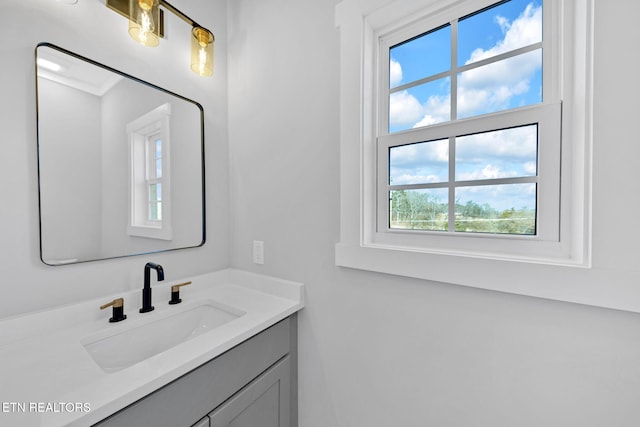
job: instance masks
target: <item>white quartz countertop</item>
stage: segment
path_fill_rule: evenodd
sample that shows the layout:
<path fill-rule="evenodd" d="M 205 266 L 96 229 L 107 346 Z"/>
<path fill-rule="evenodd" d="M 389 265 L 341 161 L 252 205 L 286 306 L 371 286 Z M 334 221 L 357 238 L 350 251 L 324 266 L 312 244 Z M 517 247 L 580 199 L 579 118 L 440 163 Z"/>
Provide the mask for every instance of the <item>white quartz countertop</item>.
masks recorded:
<path fill-rule="evenodd" d="M 232 269 L 228 269 L 208 274 L 156 283 L 154 273 L 152 286 L 154 311 L 142 314 L 138 312 L 141 302 L 141 290 L 120 294 L 45 311 L 9 318 L 0 322 L 0 425 L 13 427 L 28 426 L 90 426 L 145 396 L 301 309 L 304 305 L 304 288 L 302 284 Z M 240 317 L 126 368 L 113 372 L 106 372 L 94 361 L 81 342 L 85 338 L 112 328 L 126 328 L 125 324 L 165 316 L 172 310 L 198 301 L 212 301 L 235 309 L 243 313 Z M 117 323 L 108 323 L 112 309 L 98 310 L 99 306 L 117 297 L 124 297 L 127 320 Z M 170 286 L 189 280 L 193 283 L 180 289 L 180 293 L 183 303 L 169 306 Z"/>

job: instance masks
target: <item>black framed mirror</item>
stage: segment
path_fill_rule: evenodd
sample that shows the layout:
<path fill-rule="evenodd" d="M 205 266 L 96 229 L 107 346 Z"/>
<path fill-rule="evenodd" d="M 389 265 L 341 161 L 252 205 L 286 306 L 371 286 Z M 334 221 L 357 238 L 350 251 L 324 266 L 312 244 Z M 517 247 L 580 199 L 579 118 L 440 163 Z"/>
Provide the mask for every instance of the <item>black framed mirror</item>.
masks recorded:
<path fill-rule="evenodd" d="M 205 243 L 204 117 L 203 108 L 199 103 L 49 43 L 40 43 L 36 48 L 36 71 L 39 205 L 40 215 L 40 257 L 46 265 L 59 265 L 144 254 L 201 246 Z"/>

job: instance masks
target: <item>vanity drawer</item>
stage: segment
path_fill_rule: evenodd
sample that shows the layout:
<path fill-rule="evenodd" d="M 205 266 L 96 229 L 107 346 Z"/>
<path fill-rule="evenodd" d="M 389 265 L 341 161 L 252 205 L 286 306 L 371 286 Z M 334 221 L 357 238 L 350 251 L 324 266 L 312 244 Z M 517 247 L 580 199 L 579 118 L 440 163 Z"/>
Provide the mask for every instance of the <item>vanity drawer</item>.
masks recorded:
<path fill-rule="evenodd" d="M 217 407 L 290 352 L 291 319 L 287 318 L 181 377 L 95 425 L 101 427 L 124 427 L 139 426 L 170 427 L 191 426 L 212 410 Z"/>

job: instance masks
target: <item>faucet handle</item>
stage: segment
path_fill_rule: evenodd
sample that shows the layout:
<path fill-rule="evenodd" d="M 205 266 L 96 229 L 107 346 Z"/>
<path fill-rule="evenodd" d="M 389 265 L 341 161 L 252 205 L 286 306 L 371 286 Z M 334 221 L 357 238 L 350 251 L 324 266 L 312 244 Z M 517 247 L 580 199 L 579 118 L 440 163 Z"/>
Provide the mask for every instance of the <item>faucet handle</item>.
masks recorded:
<path fill-rule="evenodd" d="M 109 320 L 109 322 L 113 323 L 121 321 L 126 319 L 128 317 L 124 313 L 124 298 L 117 298 L 112 301 L 101 306 L 100 307 L 100 311 L 108 307 L 112 306 L 113 308 L 112 312 L 112 316 Z"/>
<path fill-rule="evenodd" d="M 171 299 L 169 302 L 171 305 L 180 303 L 182 301 L 180 297 L 179 296 L 179 288 L 193 283 L 190 281 L 182 283 L 171 286 Z"/>

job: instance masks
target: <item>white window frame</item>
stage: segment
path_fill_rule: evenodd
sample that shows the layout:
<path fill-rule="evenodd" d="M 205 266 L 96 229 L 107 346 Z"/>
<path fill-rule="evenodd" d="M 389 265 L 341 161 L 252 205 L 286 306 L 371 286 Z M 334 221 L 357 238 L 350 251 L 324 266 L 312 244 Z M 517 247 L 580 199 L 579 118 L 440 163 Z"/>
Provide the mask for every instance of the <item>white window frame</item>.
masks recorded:
<path fill-rule="evenodd" d="M 166 159 L 163 152 L 161 158 L 162 167 L 162 173 L 158 178 L 157 173 L 157 167 L 156 163 L 158 159 L 155 155 L 155 145 L 158 139 L 161 144 L 161 153 L 164 146 L 164 137 L 160 123 L 156 123 L 158 129 L 144 136 L 145 142 L 145 146 L 146 168 L 144 185 L 146 189 L 145 191 L 147 195 L 146 204 L 146 209 L 142 209 L 143 213 L 142 219 L 146 226 L 158 227 L 162 227 L 162 219 L 163 203 L 162 196 L 164 192 L 164 186 L 168 181 L 164 175 L 166 169 L 165 165 Z M 151 204 L 156 201 L 151 199 L 151 185 L 161 185 L 160 198 L 161 205 L 160 212 L 160 219 L 151 219 Z"/>
<path fill-rule="evenodd" d="M 381 185 L 387 178 L 378 175 L 380 150 L 385 148 L 383 134 L 380 148 L 377 144 L 377 131 L 386 124 L 378 122 L 379 108 L 385 108 L 386 101 L 378 102 L 383 75 L 378 67 L 382 38 L 404 26 L 409 34 L 416 35 L 415 24 L 422 25 L 422 33 L 445 23 L 451 15 L 463 16 L 471 5 L 476 11 L 492 4 L 495 0 L 432 1 L 428 0 L 343 0 L 336 8 L 336 24 L 341 32 L 340 77 L 341 229 L 339 242 L 336 246 L 336 265 L 497 290 L 549 297 L 548 293 L 540 292 L 530 277 L 514 285 L 514 277 L 504 276 L 516 266 L 531 272 L 550 266 L 573 267 L 590 267 L 590 198 L 591 128 L 593 0 L 555 0 L 545 2 L 544 11 L 545 27 L 554 29 L 557 49 L 544 53 L 553 59 L 543 61 L 545 79 L 552 74 L 551 97 L 545 92 L 545 104 L 509 112 L 515 121 L 533 123 L 536 114 L 556 116 L 562 100 L 562 122 L 551 126 L 561 126 L 561 176 L 548 175 L 560 180 L 559 215 L 542 205 L 543 215 L 559 216 L 559 228 L 534 238 L 491 235 L 434 235 L 430 233 L 389 233 L 381 229 L 377 213 Z M 424 133 L 437 132 L 438 126 L 424 128 Z M 470 127 L 478 121 L 470 119 L 465 121 Z M 433 22 L 432 27 L 424 26 L 424 22 Z"/>
<path fill-rule="evenodd" d="M 560 253 L 565 249 L 560 244 L 560 228 L 557 214 L 560 210 L 560 103 L 551 103 L 547 105 L 538 105 L 464 120 L 457 123 L 430 126 L 399 134 L 381 136 L 377 138 L 377 227 L 372 233 L 372 239 L 377 242 L 419 248 L 429 245 L 441 249 L 446 248 L 454 250 L 462 245 L 466 250 L 474 249 L 479 252 L 501 252 L 508 254 L 518 251 L 525 251 L 534 241 L 536 247 L 527 249 L 541 254 L 547 254 L 553 251 Z M 484 233 L 475 234 L 449 231 L 445 232 L 389 229 L 388 176 L 388 151 L 390 147 L 426 141 L 446 139 L 453 136 L 474 134 L 531 124 L 537 125 L 538 139 L 538 169 L 537 176 L 527 177 L 523 181 L 536 183 L 538 188 L 537 207 L 537 232 L 535 236 L 523 235 L 508 235 Z M 456 187 L 456 180 L 450 179 L 443 188 Z M 451 191 L 449 197 L 449 217 L 454 203 Z M 497 178 L 492 183 L 502 183 Z M 504 181 L 509 182 L 515 180 L 511 178 Z"/>
<path fill-rule="evenodd" d="M 127 124 L 127 130 L 129 145 L 129 162 L 130 168 L 129 191 L 129 223 L 127 228 L 128 235 L 163 240 L 172 240 L 171 211 L 170 144 L 170 122 L 171 108 L 170 104 L 166 103 Z M 150 177 L 149 170 L 152 166 L 149 141 L 157 136 L 162 140 L 162 177 Z M 152 183 L 161 183 L 162 193 L 162 209 L 161 220 L 151 220 L 149 213 L 150 196 L 149 190 Z"/>

